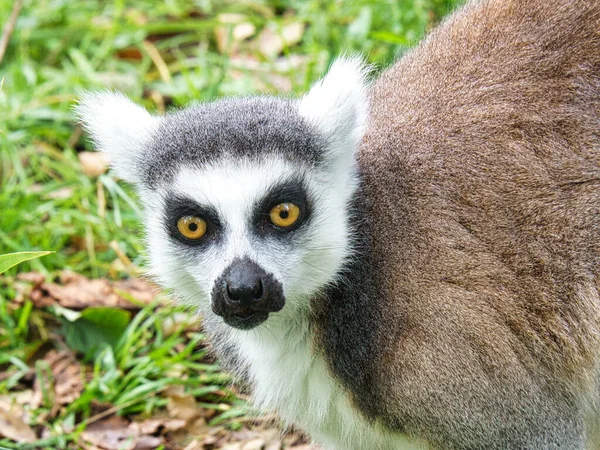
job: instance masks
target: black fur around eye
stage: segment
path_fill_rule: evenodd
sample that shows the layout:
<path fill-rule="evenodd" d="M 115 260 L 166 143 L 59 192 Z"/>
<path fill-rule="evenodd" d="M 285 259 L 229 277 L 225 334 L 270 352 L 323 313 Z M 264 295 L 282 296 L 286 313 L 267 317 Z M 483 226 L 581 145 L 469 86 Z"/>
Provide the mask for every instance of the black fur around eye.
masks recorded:
<path fill-rule="evenodd" d="M 268 194 L 255 204 L 252 222 L 252 228 L 261 236 L 271 235 L 276 236 L 284 236 L 295 230 L 304 226 L 311 217 L 311 209 L 303 183 L 299 180 L 294 180 L 274 186 Z"/>
<path fill-rule="evenodd" d="M 219 239 L 222 233 L 222 227 L 217 212 L 212 208 L 200 205 L 191 199 L 179 196 L 172 196 L 167 199 L 164 214 L 164 220 L 165 226 L 170 237 L 174 240 L 185 245 L 194 247 L 210 245 Z"/>

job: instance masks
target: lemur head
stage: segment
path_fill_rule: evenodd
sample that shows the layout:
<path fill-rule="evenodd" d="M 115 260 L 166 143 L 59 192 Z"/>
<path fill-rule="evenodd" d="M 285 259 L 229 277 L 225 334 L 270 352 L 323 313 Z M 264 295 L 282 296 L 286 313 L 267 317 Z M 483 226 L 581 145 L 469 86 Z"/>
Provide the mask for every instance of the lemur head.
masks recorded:
<path fill-rule="evenodd" d="M 366 115 L 365 70 L 358 59 L 342 59 L 333 64 L 328 74 L 299 100 L 261 97 L 231 99 L 193 106 L 162 116 L 153 116 L 121 95 L 114 93 L 87 94 L 77 108 L 78 115 L 98 148 L 107 153 L 117 174 L 136 186 L 145 210 L 145 226 L 151 270 L 163 286 L 173 289 L 184 299 L 204 312 L 205 320 L 221 320 L 238 329 L 250 329 L 264 322 L 271 313 L 290 318 L 308 309 L 308 299 L 335 277 L 350 252 L 348 204 L 357 186 L 355 150 L 362 135 Z"/>

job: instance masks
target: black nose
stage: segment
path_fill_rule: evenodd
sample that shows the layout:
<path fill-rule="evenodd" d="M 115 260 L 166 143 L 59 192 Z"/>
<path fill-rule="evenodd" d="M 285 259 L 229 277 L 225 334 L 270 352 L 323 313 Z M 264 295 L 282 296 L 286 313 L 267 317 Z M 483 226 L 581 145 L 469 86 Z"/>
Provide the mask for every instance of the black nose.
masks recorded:
<path fill-rule="evenodd" d="M 244 258 L 231 265 L 225 272 L 222 279 L 223 286 L 226 299 L 229 303 L 240 304 L 243 306 L 252 306 L 261 301 L 265 295 L 265 281 L 267 274 L 263 269 L 254 262 L 248 258 Z"/>
<path fill-rule="evenodd" d="M 235 276 L 225 280 L 225 289 L 228 299 L 232 302 L 238 302 L 244 305 L 250 305 L 254 302 L 261 300 L 264 294 L 263 282 L 261 277 L 244 272 Z"/>
<path fill-rule="evenodd" d="M 270 313 L 279 311 L 284 307 L 285 301 L 282 285 L 270 274 L 249 258 L 245 257 L 234 260 L 216 281 L 212 293 L 212 309 L 215 314 L 223 317 L 224 321 L 230 325 L 240 329 L 250 329 L 265 321 Z"/>

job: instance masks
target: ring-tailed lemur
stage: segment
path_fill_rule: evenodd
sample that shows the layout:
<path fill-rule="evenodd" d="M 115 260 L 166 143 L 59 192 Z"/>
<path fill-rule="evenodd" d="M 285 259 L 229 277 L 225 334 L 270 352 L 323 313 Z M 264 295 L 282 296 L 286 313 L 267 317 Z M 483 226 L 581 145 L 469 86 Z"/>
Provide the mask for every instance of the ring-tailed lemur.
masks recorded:
<path fill-rule="evenodd" d="M 598 367 L 600 347 L 600 2 L 585 0 L 476 0 L 454 15 L 370 86 L 365 80 L 366 70 L 357 59 L 339 59 L 324 78 L 299 100 L 261 97 L 225 100 L 190 107 L 157 118 L 114 92 L 85 95 L 79 107 L 80 117 L 98 147 L 109 154 L 117 174 L 136 185 L 145 208 L 147 242 L 153 275 L 201 311 L 216 348 L 232 369 L 252 384 L 256 403 L 303 427 L 319 442 L 338 450 L 437 449 L 598 449 Z"/>

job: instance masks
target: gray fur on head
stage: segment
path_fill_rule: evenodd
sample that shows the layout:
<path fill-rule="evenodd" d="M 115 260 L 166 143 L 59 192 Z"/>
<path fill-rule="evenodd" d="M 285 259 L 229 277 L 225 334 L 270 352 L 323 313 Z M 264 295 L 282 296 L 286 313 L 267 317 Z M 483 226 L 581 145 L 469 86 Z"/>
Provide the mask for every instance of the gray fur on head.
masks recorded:
<path fill-rule="evenodd" d="M 353 152 L 362 134 L 366 115 L 366 91 L 365 78 L 368 71 L 358 58 L 339 59 L 332 67 L 328 75 L 300 100 L 265 97 L 254 97 L 230 99 L 188 107 L 161 117 L 153 116 L 118 93 L 104 92 L 85 94 L 76 108 L 76 113 L 98 148 L 104 151 L 111 160 L 118 175 L 131 182 L 154 188 L 159 184 L 170 182 L 181 167 L 199 167 L 226 158 L 234 158 L 281 157 L 285 160 L 314 166 L 325 163 L 345 153 L 353 160 Z"/>
<path fill-rule="evenodd" d="M 247 98 L 231 99 L 190 107 L 168 115 L 163 118 L 147 148 L 140 166 L 144 184 L 150 186 L 171 181 L 181 167 L 198 167 L 217 162 L 224 158 L 243 159 L 271 158 L 280 157 L 288 161 L 314 166 L 324 162 L 325 140 L 321 134 L 299 114 L 296 101 L 275 98 L 251 97 Z"/>

